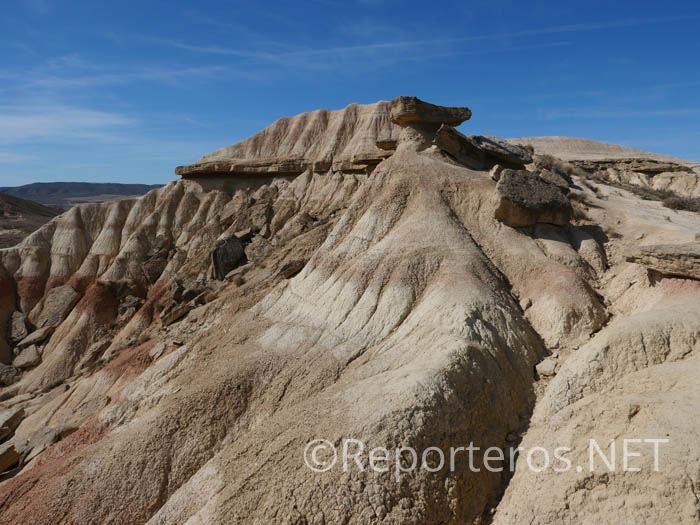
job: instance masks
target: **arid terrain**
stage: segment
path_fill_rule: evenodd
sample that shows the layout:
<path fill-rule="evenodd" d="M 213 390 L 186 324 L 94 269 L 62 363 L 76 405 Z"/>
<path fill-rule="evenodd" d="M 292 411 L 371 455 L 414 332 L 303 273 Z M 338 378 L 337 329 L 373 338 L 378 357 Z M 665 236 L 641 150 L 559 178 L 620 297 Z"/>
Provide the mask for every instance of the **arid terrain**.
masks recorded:
<path fill-rule="evenodd" d="M 14 246 L 30 234 L 65 210 L 42 205 L 38 203 L 8 195 L 0 192 L 0 249 Z"/>
<path fill-rule="evenodd" d="M 152 190 L 157 189 L 160 185 L 76 182 L 51 182 L 47 183 L 35 183 L 18 186 L 6 187 L 1 187 L 0 192 L 12 196 L 30 200 L 49 206 L 67 209 L 78 204 L 107 202 L 124 198 L 137 198 Z"/>
<path fill-rule="evenodd" d="M 395 523 L 697 523 L 700 518 L 700 239 L 700 166 L 694 163 L 581 139 L 545 137 L 506 140 L 464 134 L 454 129 L 472 117 L 469 108 L 433 106 L 410 96 L 391 101 L 306 113 L 279 120 L 252 137 L 177 168 L 178 179 L 137 198 L 73 206 L 0 255 L 0 523 L 260 523 L 318 524 Z M 304 448 L 314 439 L 325 439 L 341 450 L 345 439 L 361 440 L 368 448 L 480 447 L 475 470 L 465 454 L 456 455 L 453 465 L 396 474 L 339 465 L 319 473 L 305 466 Z M 562 445 L 574 469 L 531 469 L 525 453 L 539 446 L 550 452 Z M 616 469 L 589 468 L 589 439 L 607 447 L 613 438 L 618 442 Z M 622 470 L 623 439 L 663 439 L 656 471 L 649 443 L 635 442 L 634 472 Z M 484 449 L 498 447 L 515 466 L 514 473 L 484 469 Z"/>

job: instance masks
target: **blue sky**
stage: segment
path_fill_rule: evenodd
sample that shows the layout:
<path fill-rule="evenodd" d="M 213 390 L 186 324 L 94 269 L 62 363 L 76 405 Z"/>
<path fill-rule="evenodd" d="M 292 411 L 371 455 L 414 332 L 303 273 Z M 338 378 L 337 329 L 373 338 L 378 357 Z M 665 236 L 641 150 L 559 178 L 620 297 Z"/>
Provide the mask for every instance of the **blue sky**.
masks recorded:
<path fill-rule="evenodd" d="M 43 181 L 93 181 L 163 183 L 173 179 L 173 167 L 246 137 L 281 117 L 319 108 L 337 109 L 353 102 L 367 103 L 408 93 L 438 104 L 470 106 L 474 115 L 461 129 L 466 133 L 489 133 L 502 136 L 570 135 L 612 142 L 700 161 L 700 5 L 697 1 L 677 2 L 638 1 L 536 2 L 493 0 L 488 2 L 380 0 L 323 0 L 288 2 L 183 1 L 4 0 L 0 20 L 0 186 Z"/>

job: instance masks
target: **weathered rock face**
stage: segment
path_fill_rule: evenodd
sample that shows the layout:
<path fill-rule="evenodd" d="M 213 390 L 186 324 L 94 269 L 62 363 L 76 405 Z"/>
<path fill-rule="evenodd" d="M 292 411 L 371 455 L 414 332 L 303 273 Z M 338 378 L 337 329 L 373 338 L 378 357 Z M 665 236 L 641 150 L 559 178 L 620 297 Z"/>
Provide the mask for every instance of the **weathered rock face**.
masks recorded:
<path fill-rule="evenodd" d="M 673 245 L 667 244 L 640 246 L 633 248 L 626 256 L 627 261 L 639 264 L 663 274 L 690 278 L 695 279 L 700 279 L 700 243 L 696 242 L 686 243 L 687 244 Z"/>
<path fill-rule="evenodd" d="M 186 177 L 138 200 L 75 208 L 40 230 L 15 249 L 1 251 L 4 314 L 45 312 L 51 292 L 70 285 L 81 297 L 61 321 L 32 331 L 13 348 L 21 355 L 38 345 L 41 360 L 26 368 L 0 367 L 0 469 L 0 522 L 80 522 L 177 523 L 479 523 L 493 518 L 499 523 L 634 520 L 636 509 L 645 521 L 690 520 L 697 475 L 698 337 L 699 282 L 652 275 L 622 257 L 641 235 L 681 243 L 700 231 L 700 219 L 689 214 L 651 221 L 663 212 L 624 193 L 580 189 L 591 204 L 587 218 L 568 220 L 564 183 L 546 174 L 501 170 L 498 184 L 475 161 L 523 162 L 526 157 L 493 139 L 466 141 L 477 148 L 460 156 L 462 138 L 450 131 L 455 111 L 430 109 L 432 132 L 408 122 L 398 135 L 386 103 L 336 112 L 316 112 L 281 121 L 223 154 L 224 159 L 241 159 L 246 170 Z M 304 448 L 320 437 L 342 447 L 343 438 L 361 439 L 367 447 L 414 446 L 419 456 L 428 447 L 506 447 L 510 445 L 555 446 L 574 444 L 575 461 L 583 461 L 584 438 L 611 429 L 613 437 L 627 430 L 654 437 L 659 429 L 671 428 L 675 463 L 658 480 L 588 473 L 528 473 L 521 454 L 503 500 L 499 503 L 507 475 L 469 468 L 469 455 L 456 455 L 454 471 L 418 469 L 400 478 L 353 467 L 317 473 L 304 466 Z M 308 167 L 296 177 L 279 176 L 291 150 L 314 163 L 319 152 L 332 150 L 330 172 Z M 385 144 L 371 171 L 343 161 L 348 145 Z M 498 218 L 503 193 L 513 196 L 507 216 L 529 223 L 530 229 L 505 228 Z M 1 410 L 19 410 L 5 431 Z M 441 129 L 461 146 L 435 140 Z M 636 505 L 652 496 L 653 507 Z"/>
<path fill-rule="evenodd" d="M 570 220 L 572 213 L 572 208 L 570 203 L 559 187 L 544 180 L 535 174 L 526 171 L 504 170 L 500 175 L 497 187 L 499 201 L 495 213 L 495 218 L 512 227 L 520 227 L 531 226 L 537 223 L 545 223 L 559 225 L 566 225 Z"/>

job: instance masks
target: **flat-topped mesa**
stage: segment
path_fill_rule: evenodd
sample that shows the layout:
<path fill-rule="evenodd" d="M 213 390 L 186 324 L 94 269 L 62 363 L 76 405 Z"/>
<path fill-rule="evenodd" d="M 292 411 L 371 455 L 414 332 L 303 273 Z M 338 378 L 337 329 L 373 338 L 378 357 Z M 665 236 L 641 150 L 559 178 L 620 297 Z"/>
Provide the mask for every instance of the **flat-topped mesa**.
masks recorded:
<path fill-rule="evenodd" d="M 240 176 L 296 176 L 308 170 L 321 173 L 332 171 L 367 173 L 393 152 L 377 146 L 377 142 L 389 144 L 397 140 L 400 128 L 391 122 L 389 102 L 382 101 L 372 104 L 352 104 L 341 110 L 318 110 L 278 120 L 266 128 L 245 140 L 206 155 L 191 165 L 177 167 L 175 173 L 185 178 L 215 176 L 233 177 Z"/>

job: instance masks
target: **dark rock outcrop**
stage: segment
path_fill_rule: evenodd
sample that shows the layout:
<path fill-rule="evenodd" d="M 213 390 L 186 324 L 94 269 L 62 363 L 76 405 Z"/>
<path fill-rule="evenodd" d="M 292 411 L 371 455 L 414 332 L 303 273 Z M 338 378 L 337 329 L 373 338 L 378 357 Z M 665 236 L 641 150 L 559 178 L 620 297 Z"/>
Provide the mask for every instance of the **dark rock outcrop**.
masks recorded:
<path fill-rule="evenodd" d="M 570 220 L 572 213 L 572 206 L 560 188 L 555 185 L 545 181 L 535 174 L 525 171 L 507 169 L 502 171 L 496 187 L 499 199 L 495 214 L 495 218 L 512 227 L 522 227 L 531 226 L 537 223 L 547 223 L 557 225 L 566 225 Z"/>
<path fill-rule="evenodd" d="M 243 245 L 236 235 L 232 235 L 218 242 L 217 246 L 212 253 L 212 277 L 218 280 L 223 280 L 229 272 L 236 268 L 241 262 L 245 262 L 245 253 Z"/>

